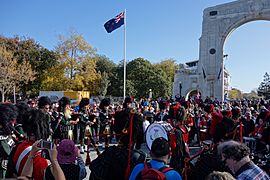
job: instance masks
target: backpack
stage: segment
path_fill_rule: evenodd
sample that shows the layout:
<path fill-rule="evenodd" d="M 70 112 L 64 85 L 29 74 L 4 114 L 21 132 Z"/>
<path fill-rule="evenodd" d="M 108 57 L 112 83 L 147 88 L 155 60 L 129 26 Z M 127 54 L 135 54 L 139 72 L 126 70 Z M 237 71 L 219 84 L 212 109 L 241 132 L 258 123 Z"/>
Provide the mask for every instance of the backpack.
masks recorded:
<path fill-rule="evenodd" d="M 60 166 L 65 176 L 66 180 L 79 180 L 80 178 L 80 166 L 76 164 L 60 164 Z M 53 173 L 51 169 L 53 167 L 49 166 L 45 169 L 45 175 L 44 179 L 47 180 L 55 180 L 54 175 L 53 177 Z"/>
<path fill-rule="evenodd" d="M 167 171 L 173 170 L 173 168 L 164 166 L 157 170 L 157 169 L 151 167 L 151 164 L 147 162 L 144 162 L 144 169 L 140 172 L 136 178 L 136 180 L 166 180 L 166 177 L 164 173 L 169 172 Z"/>

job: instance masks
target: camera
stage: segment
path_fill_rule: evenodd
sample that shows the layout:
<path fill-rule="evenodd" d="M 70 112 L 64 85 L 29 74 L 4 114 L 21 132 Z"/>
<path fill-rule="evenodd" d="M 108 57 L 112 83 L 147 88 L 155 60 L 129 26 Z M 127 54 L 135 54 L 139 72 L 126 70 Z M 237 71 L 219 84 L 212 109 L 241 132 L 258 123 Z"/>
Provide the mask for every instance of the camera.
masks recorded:
<path fill-rule="evenodd" d="M 52 150 L 53 148 L 53 143 L 50 141 L 48 141 L 42 140 L 39 145 L 40 148 Z"/>
<path fill-rule="evenodd" d="M 47 149 L 43 149 L 41 152 L 41 156 L 42 158 L 50 160 L 49 150 Z"/>

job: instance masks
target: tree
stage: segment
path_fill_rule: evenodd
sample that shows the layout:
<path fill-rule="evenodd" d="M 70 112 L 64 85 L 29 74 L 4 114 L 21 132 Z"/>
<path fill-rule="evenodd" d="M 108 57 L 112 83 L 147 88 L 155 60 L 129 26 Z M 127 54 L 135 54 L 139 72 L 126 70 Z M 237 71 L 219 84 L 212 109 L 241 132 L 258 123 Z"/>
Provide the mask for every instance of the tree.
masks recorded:
<path fill-rule="evenodd" d="M 69 86 L 68 90 L 73 90 L 77 91 L 86 90 L 88 91 L 91 90 L 91 94 L 97 94 L 99 89 L 99 85 L 101 74 L 96 71 L 96 50 L 89 44 L 84 40 L 83 36 L 72 31 L 68 37 L 60 36 L 59 38 L 59 42 L 56 48 L 56 51 L 59 56 L 59 60 L 58 58 L 60 64 L 64 64 L 64 74 L 66 78 L 67 83 Z M 66 90 L 65 88 L 61 90 Z"/>
<path fill-rule="evenodd" d="M 65 72 L 68 78 L 73 79 L 75 78 L 76 72 L 77 74 L 79 64 L 86 58 L 93 57 L 95 54 L 95 49 L 84 40 L 83 36 L 73 31 L 71 31 L 69 36 L 67 37 L 60 35 L 59 38 L 59 42 L 56 48 L 56 52 L 59 54 L 60 58 L 59 60 L 62 62 L 65 62 L 67 66 Z"/>
<path fill-rule="evenodd" d="M 54 91 L 66 91 L 70 90 L 79 91 L 85 90 L 87 91 L 91 90 L 91 94 L 97 94 L 99 86 L 99 82 L 101 77 L 100 73 L 96 73 L 95 66 L 95 62 L 94 60 L 90 58 L 91 59 L 85 59 L 80 63 L 82 64 L 78 65 L 77 72 L 74 79 L 72 79 L 68 78 L 65 74 L 65 70 L 67 66 L 66 62 L 62 63 L 64 62 L 58 64 L 47 71 L 44 75 L 46 77 L 44 81 L 42 83 L 42 88 L 43 90 Z"/>
<path fill-rule="evenodd" d="M 243 98 L 248 99 L 259 99 L 259 97 L 256 91 L 257 90 L 253 90 L 249 93 L 243 93 Z"/>
<path fill-rule="evenodd" d="M 242 99 L 243 97 L 242 92 L 239 90 L 235 88 L 232 88 L 229 92 L 229 98 L 232 99 Z"/>
<path fill-rule="evenodd" d="M 116 64 L 110 60 L 109 59 L 109 58 L 105 56 L 98 55 L 95 57 L 96 61 L 96 71 L 99 72 L 103 73 L 105 72 L 109 74 L 112 74 L 116 67 Z"/>
<path fill-rule="evenodd" d="M 26 84 L 30 81 L 33 81 L 35 78 L 35 72 L 33 71 L 32 70 L 31 66 L 28 61 L 23 61 L 22 63 L 18 63 L 17 59 L 13 56 L 12 52 L 8 51 L 5 47 L 1 46 L 0 47 L 0 89 L 2 97 L 2 102 L 6 101 L 5 100 L 5 95 L 9 93 L 11 93 L 15 86 L 18 89 L 25 84 Z"/>
<path fill-rule="evenodd" d="M 55 65 L 56 65 L 57 61 L 57 57 L 56 53 L 47 49 L 43 47 L 34 40 L 30 38 L 20 37 L 17 36 L 13 38 L 8 38 L 0 36 L 0 45 L 4 46 L 7 50 L 13 53 L 13 57 L 16 58 L 19 64 L 25 61 L 29 62 L 32 68 L 32 70 L 36 72 L 35 76 L 35 80 L 23 85 L 21 89 L 24 93 L 26 92 L 30 92 L 30 94 L 37 95 L 41 88 L 41 84 L 44 78 L 45 78 L 44 73 L 49 69 Z"/>
<path fill-rule="evenodd" d="M 131 96 L 137 95 L 138 92 L 137 91 L 134 84 L 131 80 L 127 80 L 126 83 L 126 93 Z"/>
<path fill-rule="evenodd" d="M 260 84 L 258 90 L 258 94 L 263 96 L 268 99 L 269 97 L 270 99 L 270 75 L 266 72 L 264 76 L 264 78 L 262 82 Z"/>
<path fill-rule="evenodd" d="M 66 66 L 65 63 L 60 63 L 56 65 L 49 69 L 44 73 L 44 77 L 45 77 L 41 84 L 41 89 L 47 91 L 60 91 L 69 90 L 70 85 L 69 84 L 69 80 L 65 75 L 65 70 Z"/>
<path fill-rule="evenodd" d="M 112 74 L 110 77 L 109 75 L 110 85 L 107 90 L 107 94 L 118 97 L 122 97 L 123 95 L 123 61 L 122 61 L 112 70 Z M 129 94 L 129 92 L 126 93 Z"/>
<path fill-rule="evenodd" d="M 91 94 L 97 95 L 98 94 L 99 86 L 100 86 L 99 83 L 101 78 L 101 74 L 98 72 L 96 72 L 96 63 L 95 58 L 85 58 L 78 67 L 78 72 L 75 76 L 75 82 L 74 80 L 73 90 L 91 90 Z M 80 86 L 78 86 L 78 83 L 80 83 Z"/>
<path fill-rule="evenodd" d="M 114 63 L 105 56 L 98 55 L 95 59 L 96 59 L 96 71 L 100 73 L 101 73 L 100 89 L 99 91 L 100 95 L 105 96 L 108 92 L 111 96 L 113 94 L 117 96 L 119 96 L 119 92 L 115 91 L 113 92 L 112 93 L 113 89 L 109 87 L 112 85 L 111 81 L 115 81 L 115 77 L 117 73 L 117 67 L 115 63 Z M 120 87 L 118 86 L 117 86 L 112 87 L 117 89 Z M 116 94 L 113 93 L 116 92 Z"/>
<path fill-rule="evenodd" d="M 175 62 L 175 60 L 171 59 L 166 59 L 168 60 L 164 60 L 159 63 L 154 65 L 155 66 L 158 68 L 162 69 L 166 74 L 167 76 L 171 81 L 172 83 L 174 79 L 175 70 L 179 67 L 178 66 Z"/>
<path fill-rule="evenodd" d="M 109 85 L 110 87 L 110 82 L 109 78 L 108 73 L 104 71 L 102 74 L 100 81 L 100 85 L 99 88 L 100 86 L 99 90 L 99 94 L 104 97 L 107 93 L 107 89 Z"/>
<path fill-rule="evenodd" d="M 137 58 L 127 64 L 127 79 L 131 81 L 134 85 L 134 89 L 135 89 L 137 93 L 132 96 L 139 97 L 143 97 L 148 96 L 149 89 L 152 89 L 154 98 L 155 97 L 165 97 L 169 96 L 171 92 L 171 88 L 170 81 L 167 76 L 165 72 L 161 69 L 154 66 L 148 61 L 142 58 Z"/>

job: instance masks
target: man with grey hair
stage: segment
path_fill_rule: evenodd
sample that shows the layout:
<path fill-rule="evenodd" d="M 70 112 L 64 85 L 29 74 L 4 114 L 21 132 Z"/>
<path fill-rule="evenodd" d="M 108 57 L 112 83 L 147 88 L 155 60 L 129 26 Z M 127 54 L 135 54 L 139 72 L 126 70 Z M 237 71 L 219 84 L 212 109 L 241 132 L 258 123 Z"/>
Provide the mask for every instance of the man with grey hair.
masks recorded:
<path fill-rule="evenodd" d="M 229 169 L 233 172 L 236 179 L 243 180 L 243 179 L 248 180 L 258 179 L 259 180 L 270 180 L 270 179 L 266 172 L 265 172 L 252 162 L 249 156 L 250 154 L 250 150 L 246 145 L 235 141 L 231 140 L 221 143 L 218 147 L 218 152 L 221 156 L 222 160 L 225 165 L 229 167 Z"/>

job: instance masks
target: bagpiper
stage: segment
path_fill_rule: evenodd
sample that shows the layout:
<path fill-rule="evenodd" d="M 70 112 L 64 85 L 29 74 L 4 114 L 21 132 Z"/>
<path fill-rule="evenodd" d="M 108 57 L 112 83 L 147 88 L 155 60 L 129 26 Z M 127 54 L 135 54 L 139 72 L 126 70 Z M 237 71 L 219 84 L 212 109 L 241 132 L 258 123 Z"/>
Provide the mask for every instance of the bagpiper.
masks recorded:
<path fill-rule="evenodd" d="M 105 149 L 100 156 L 99 156 L 90 164 L 90 168 L 91 172 L 90 177 L 91 180 L 98 179 L 109 180 L 114 179 L 121 180 L 128 179 L 127 171 L 133 168 L 129 166 L 133 164 L 131 160 L 129 164 L 129 161 L 131 157 L 131 153 L 130 149 L 133 149 L 135 143 L 137 148 L 140 148 L 140 145 L 143 140 L 143 136 L 142 117 L 138 113 L 133 111 L 131 107 L 131 97 L 127 97 L 123 105 L 124 109 L 115 115 L 115 123 L 113 127 L 114 132 L 117 134 L 118 146 L 111 146 Z M 145 159 L 141 158 L 137 158 L 140 159 Z"/>

